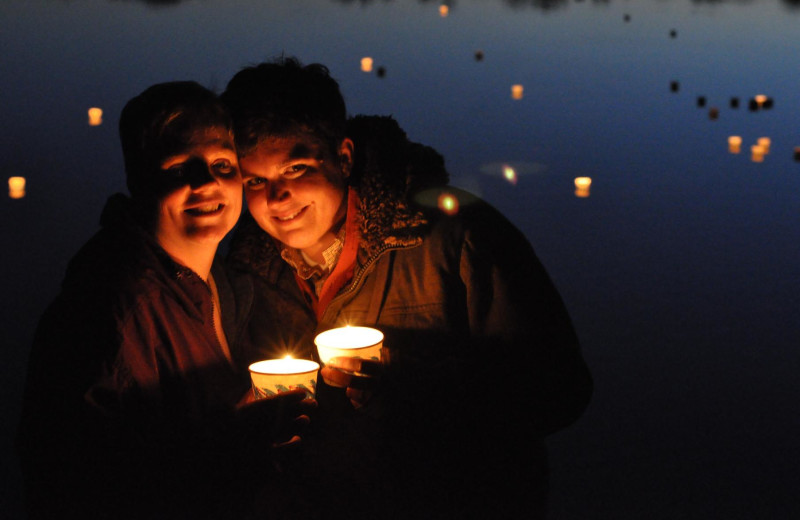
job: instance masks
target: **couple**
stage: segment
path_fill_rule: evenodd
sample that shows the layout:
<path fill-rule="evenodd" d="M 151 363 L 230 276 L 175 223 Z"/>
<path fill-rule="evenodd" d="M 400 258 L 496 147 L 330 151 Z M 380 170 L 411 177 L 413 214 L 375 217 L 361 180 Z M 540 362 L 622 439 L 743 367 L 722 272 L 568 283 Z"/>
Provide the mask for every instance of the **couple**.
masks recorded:
<path fill-rule="evenodd" d="M 32 349 L 18 442 L 31 518 L 77 515 L 84 518 L 469 518 L 542 517 L 547 483 L 543 437 L 576 420 L 591 395 L 591 380 L 561 300 L 527 241 L 506 219 L 482 201 L 448 186 L 442 158 L 429 148 L 410 142 L 392 118 L 347 116 L 343 97 L 325 67 L 283 59 L 239 71 L 219 98 L 193 82 L 153 86 L 126 104 L 119 123 L 129 194 L 111 197 L 101 217 L 102 228 L 71 261 L 60 293 L 42 317 Z M 304 400 L 300 391 L 252 402 L 247 365 L 290 352 L 296 357 L 316 357 L 312 340 L 319 331 L 346 324 L 372 326 L 385 333 L 383 362 L 342 361 L 323 367 L 316 401 Z M 217 256 L 219 243 L 235 226 L 242 210 L 242 185 L 248 209 L 234 233 L 225 262 Z M 450 216 L 436 207 L 440 196 L 457 197 L 460 211 Z"/>

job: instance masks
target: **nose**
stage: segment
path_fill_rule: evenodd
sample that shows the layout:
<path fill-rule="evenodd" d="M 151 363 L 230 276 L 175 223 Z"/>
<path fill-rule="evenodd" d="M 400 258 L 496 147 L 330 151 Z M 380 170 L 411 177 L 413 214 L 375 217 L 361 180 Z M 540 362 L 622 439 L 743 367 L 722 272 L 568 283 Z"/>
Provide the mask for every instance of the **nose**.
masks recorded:
<path fill-rule="evenodd" d="M 184 166 L 186 180 L 192 189 L 197 189 L 208 184 L 216 182 L 216 178 L 212 173 L 209 165 L 200 159 L 187 162 Z"/>
<path fill-rule="evenodd" d="M 269 182 L 269 186 L 267 192 L 267 199 L 268 203 L 274 203 L 281 202 L 289 198 L 291 195 L 289 188 L 284 180 L 278 180 L 273 182 Z"/>

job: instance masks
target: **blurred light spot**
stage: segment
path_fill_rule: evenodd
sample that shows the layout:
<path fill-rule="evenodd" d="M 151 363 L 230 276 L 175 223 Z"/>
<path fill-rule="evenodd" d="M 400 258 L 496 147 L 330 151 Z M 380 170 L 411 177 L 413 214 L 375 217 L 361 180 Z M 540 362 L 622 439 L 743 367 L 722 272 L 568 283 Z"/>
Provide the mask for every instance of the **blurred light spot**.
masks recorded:
<path fill-rule="evenodd" d="M 457 198 L 451 194 L 445 192 L 440 195 L 438 199 L 438 206 L 440 210 L 444 213 L 448 215 L 453 215 L 457 213 L 459 209 L 459 204 Z"/>
<path fill-rule="evenodd" d="M 372 71 L 373 63 L 373 59 L 370 57 L 363 57 L 361 60 L 361 70 L 364 72 L 370 72 Z"/>
<path fill-rule="evenodd" d="M 763 147 L 757 144 L 751 146 L 751 161 L 759 163 L 763 162 L 765 153 Z"/>
<path fill-rule="evenodd" d="M 26 179 L 23 177 L 17 176 L 13 176 L 8 179 L 9 193 L 9 197 L 13 199 L 19 199 L 25 197 Z"/>
<path fill-rule="evenodd" d="M 515 170 L 509 165 L 503 165 L 503 176 L 507 181 L 513 185 L 516 185 L 518 177 Z"/>
<path fill-rule="evenodd" d="M 449 12 L 449 6 L 443 4 L 439 6 L 439 13 L 441 17 L 445 17 L 448 16 Z"/>
<path fill-rule="evenodd" d="M 575 192 L 576 197 L 583 198 L 589 197 L 590 193 L 590 188 L 593 180 L 589 177 L 576 177 L 574 180 L 574 184 L 576 189 Z"/>
<path fill-rule="evenodd" d="M 754 96 L 754 99 L 759 107 L 763 107 L 764 104 L 767 100 L 767 96 L 762 94 L 761 94 Z"/>
<path fill-rule="evenodd" d="M 90 126 L 100 126 L 102 123 L 102 118 L 103 112 L 101 108 L 93 107 L 88 110 L 88 122 Z"/>
<path fill-rule="evenodd" d="M 757 145 L 761 147 L 765 155 L 770 153 L 771 139 L 768 137 L 760 137 L 757 141 Z"/>
<path fill-rule="evenodd" d="M 511 86 L 511 94 L 513 99 L 517 100 L 522 99 L 523 95 L 523 86 L 519 84 L 516 84 Z"/>
<path fill-rule="evenodd" d="M 729 152 L 732 154 L 736 154 L 740 153 L 742 140 L 741 136 L 729 136 L 728 140 L 729 148 Z"/>

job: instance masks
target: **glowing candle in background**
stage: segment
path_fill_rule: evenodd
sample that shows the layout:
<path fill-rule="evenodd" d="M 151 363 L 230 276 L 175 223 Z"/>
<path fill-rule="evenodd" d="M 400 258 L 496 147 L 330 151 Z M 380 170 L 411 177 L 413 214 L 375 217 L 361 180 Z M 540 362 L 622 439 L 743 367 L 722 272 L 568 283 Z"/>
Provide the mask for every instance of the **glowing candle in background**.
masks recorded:
<path fill-rule="evenodd" d="M 517 100 L 522 99 L 523 95 L 523 86 L 519 84 L 516 84 L 511 86 L 511 94 L 513 99 Z"/>
<path fill-rule="evenodd" d="M 373 63 L 373 59 L 370 57 L 363 57 L 361 60 L 361 70 L 364 72 L 370 72 L 372 71 Z"/>
<path fill-rule="evenodd" d="M 761 147 L 765 155 L 770 153 L 771 139 L 768 137 L 760 137 L 757 141 L 757 145 Z"/>
<path fill-rule="evenodd" d="M 763 162 L 764 156 L 764 150 L 762 146 L 757 144 L 751 146 L 751 158 L 752 162 Z"/>
<path fill-rule="evenodd" d="M 19 199 L 25 197 L 26 180 L 24 177 L 18 176 L 13 176 L 8 178 L 9 193 L 9 197 L 13 199 Z"/>
<path fill-rule="evenodd" d="M 729 149 L 730 153 L 735 154 L 740 153 L 741 149 L 742 138 L 739 136 L 730 136 L 728 139 Z"/>
<path fill-rule="evenodd" d="M 767 100 L 767 96 L 762 94 L 761 94 L 754 96 L 754 99 L 759 107 L 763 107 L 764 104 Z"/>
<path fill-rule="evenodd" d="M 580 198 L 587 198 L 590 194 L 590 188 L 593 180 L 589 177 L 577 177 L 574 179 L 575 191 L 575 195 Z"/>
<path fill-rule="evenodd" d="M 102 116 L 103 112 L 101 108 L 93 107 L 88 110 L 88 122 L 90 126 L 98 126 L 102 124 Z"/>
<path fill-rule="evenodd" d="M 507 165 L 503 165 L 503 176 L 511 185 L 516 185 L 518 177 L 516 171 L 511 166 Z"/>
<path fill-rule="evenodd" d="M 449 6 L 443 4 L 439 6 L 439 13 L 441 17 L 445 17 L 448 16 L 449 12 Z"/>
<path fill-rule="evenodd" d="M 440 210 L 444 213 L 448 215 L 453 215 L 458 213 L 459 207 L 458 199 L 450 193 L 442 193 L 438 198 L 438 206 Z"/>

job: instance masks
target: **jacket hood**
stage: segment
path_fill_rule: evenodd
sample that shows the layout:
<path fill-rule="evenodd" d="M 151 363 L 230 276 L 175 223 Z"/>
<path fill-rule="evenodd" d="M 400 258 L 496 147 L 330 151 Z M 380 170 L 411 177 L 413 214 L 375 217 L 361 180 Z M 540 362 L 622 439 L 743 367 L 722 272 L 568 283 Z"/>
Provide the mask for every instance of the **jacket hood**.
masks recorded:
<path fill-rule="evenodd" d="M 427 188 L 446 185 L 449 178 L 442 156 L 432 148 L 409 141 L 405 133 L 391 116 L 356 116 L 348 121 L 347 133 L 354 143 L 354 164 L 349 179 L 350 187 L 359 194 L 359 228 L 362 238 L 359 250 L 359 259 L 362 263 L 384 247 L 411 246 L 421 243 L 422 232 L 429 223 L 421 208 L 412 203 L 414 195 Z M 259 227 L 248 212 L 243 215 L 232 240 L 228 259 L 232 266 L 254 272 L 272 281 L 276 281 L 284 262 L 274 261 L 280 258 L 278 247 L 270 236 Z"/>

